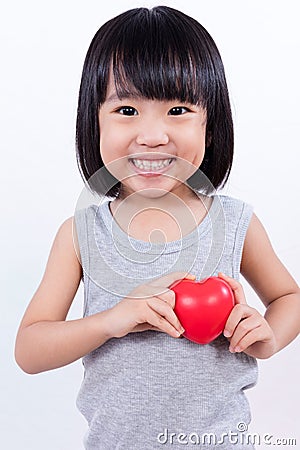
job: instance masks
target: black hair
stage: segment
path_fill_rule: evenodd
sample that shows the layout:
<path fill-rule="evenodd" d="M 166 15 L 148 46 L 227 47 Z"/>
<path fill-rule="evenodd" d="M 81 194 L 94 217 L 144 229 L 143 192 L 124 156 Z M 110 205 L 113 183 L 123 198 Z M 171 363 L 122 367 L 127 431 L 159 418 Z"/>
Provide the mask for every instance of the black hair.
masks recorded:
<path fill-rule="evenodd" d="M 137 8 L 129 10 L 106 22 L 97 32 L 92 40 L 85 59 L 80 88 L 78 104 L 76 130 L 76 146 L 78 167 L 84 179 L 95 192 L 115 197 L 119 196 L 121 183 L 116 180 L 111 185 L 111 179 L 104 180 L 105 167 L 101 158 L 99 145 L 100 137 L 98 114 L 100 106 L 105 101 L 109 76 L 112 67 L 117 94 L 121 98 L 133 92 L 145 98 L 161 100 L 176 100 L 202 106 L 206 111 L 207 118 L 206 131 L 207 140 L 204 159 L 198 171 L 203 172 L 210 182 L 204 189 L 207 193 L 212 191 L 211 186 L 215 189 L 223 187 L 227 180 L 231 169 L 233 156 L 233 124 L 227 85 L 222 60 L 215 43 L 210 35 L 200 23 L 183 13 L 167 6 L 159 6 L 151 9 Z M 193 175 L 187 182 L 195 189 L 204 187 L 197 185 L 197 176 Z M 100 169 L 102 180 L 95 180 L 93 176 Z M 105 185 L 109 185 L 108 193 L 104 192 Z"/>

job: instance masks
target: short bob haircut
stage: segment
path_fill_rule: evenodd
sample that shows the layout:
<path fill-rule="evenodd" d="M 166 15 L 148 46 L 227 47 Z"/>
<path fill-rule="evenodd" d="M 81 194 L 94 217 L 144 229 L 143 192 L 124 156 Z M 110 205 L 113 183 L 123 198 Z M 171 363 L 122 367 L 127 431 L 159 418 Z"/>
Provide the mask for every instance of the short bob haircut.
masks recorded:
<path fill-rule="evenodd" d="M 129 10 L 108 21 L 97 32 L 92 40 L 85 59 L 80 88 L 78 104 L 76 128 L 76 143 L 77 161 L 82 177 L 95 192 L 112 197 L 119 197 L 121 184 L 104 167 L 99 148 L 100 134 L 98 116 L 99 109 L 105 100 L 110 70 L 113 70 L 117 94 L 120 98 L 133 93 L 148 99 L 167 100 L 176 100 L 202 106 L 206 110 L 207 118 L 206 133 L 207 139 L 204 159 L 198 171 L 205 174 L 210 183 L 203 185 L 203 177 L 197 177 L 197 171 L 186 183 L 192 187 L 209 193 L 225 184 L 231 170 L 233 155 L 233 124 L 227 85 L 221 56 L 211 36 L 197 21 L 181 12 L 167 6 L 159 6 L 151 9 L 145 8 L 137 8 Z M 97 170 L 101 179 L 97 180 Z M 106 193 L 105 186 L 109 186 Z"/>

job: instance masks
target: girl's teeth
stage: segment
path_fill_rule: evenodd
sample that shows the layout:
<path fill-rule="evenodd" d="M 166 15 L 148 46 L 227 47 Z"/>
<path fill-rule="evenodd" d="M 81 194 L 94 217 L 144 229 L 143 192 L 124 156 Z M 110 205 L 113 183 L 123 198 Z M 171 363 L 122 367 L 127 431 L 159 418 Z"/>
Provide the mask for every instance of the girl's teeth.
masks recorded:
<path fill-rule="evenodd" d="M 153 171 L 161 169 L 168 166 L 172 161 L 172 159 L 158 160 L 153 160 L 155 161 L 136 159 L 132 159 L 133 164 L 138 168 L 144 170 L 151 170 Z"/>

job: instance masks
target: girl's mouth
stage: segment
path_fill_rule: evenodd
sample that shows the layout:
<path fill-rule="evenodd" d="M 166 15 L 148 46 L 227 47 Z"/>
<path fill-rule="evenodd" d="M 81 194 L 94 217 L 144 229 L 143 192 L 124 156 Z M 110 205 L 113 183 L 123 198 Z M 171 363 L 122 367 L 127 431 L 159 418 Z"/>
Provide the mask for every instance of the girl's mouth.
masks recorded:
<path fill-rule="evenodd" d="M 134 168 L 135 172 L 148 176 L 152 176 L 159 175 L 167 170 L 172 164 L 175 160 L 175 158 L 157 159 L 130 158 L 129 161 Z"/>

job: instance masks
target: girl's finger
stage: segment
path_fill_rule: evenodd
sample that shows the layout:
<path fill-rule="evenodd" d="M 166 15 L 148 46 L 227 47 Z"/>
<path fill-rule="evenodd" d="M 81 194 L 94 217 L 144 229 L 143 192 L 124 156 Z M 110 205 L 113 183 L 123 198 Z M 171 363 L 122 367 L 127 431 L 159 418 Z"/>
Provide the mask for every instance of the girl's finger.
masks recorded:
<path fill-rule="evenodd" d="M 262 339 L 262 328 L 261 326 L 259 327 L 254 329 L 249 332 L 238 342 L 233 346 L 230 344 L 229 350 L 233 353 L 237 352 L 237 353 L 241 352 L 245 350 L 249 347 L 256 342 L 261 341 Z"/>
<path fill-rule="evenodd" d="M 245 338 L 245 336 L 261 326 L 261 322 L 260 318 L 256 315 L 251 315 L 251 316 L 245 319 L 240 321 L 235 330 L 230 341 L 230 350 L 233 349 L 238 346 L 240 341 Z"/>
<path fill-rule="evenodd" d="M 167 295 L 168 296 L 163 298 L 169 298 L 171 294 L 167 294 L 169 290 L 168 288 L 161 285 L 149 283 L 137 288 L 127 295 L 127 298 L 136 299 L 150 299 L 153 297 L 161 296 L 165 296 L 166 293 Z"/>
<path fill-rule="evenodd" d="M 149 307 L 157 314 L 160 316 L 163 321 L 168 321 L 173 328 L 181 334 L 185 331 L 184 330 L 172 308 L 166 301 L 162 301 L 162 300 L 158 298 L 154 298 L 147 302 Z"/>
<path fill-rule="evenodd" d="M 196 280 L 196 276 L 190 274 L 186 272 L 174 272 L 164 276 L 156 279 L 146 284 L 141 287 L 134 290 L 131 293 L 127 294 L 127 298 L 141 299 L 145 299 L 153 297 L 163 297 L 165 300 L 168 299 L 171 301 L 171 296 L 170 292 L 172 292 L 168 287 L 177 281 L 179 282 L 184 278 L 192 280 Z"/>
<path fill-rule="evenodd" d="M 175 326 L 174 326 L 162 315 L 157 312 L 153 309 L 150 308 L 150 310 L 147 315 L 147 322 L 154 327 L 153 328 L 153 329 L 165 332 L 166 333 L 173 337 L 179 338 L 182 333 L 181 329 L 178 330 Z"/>
<path fill-rule="evenodd" d="M 227 282 L 230 286 L 234 293 L 235 301 L 236 304 L 247 304 L 244 293 L 242 285 L 236 280 L 220 272 L 217 276 Z"/>
<path fill-rule="evenodd" d="M 159 295 L 157 295 L 157 297 L 168 303 L 171 307 L 173 310 L 175 306 L 175 304 L 176 296 L 174 291 L 167 289 L 166 291 Z"/>
<path fill-rule="evenodd" d="M 238 304 L 233 307 L 233 308 L 228 318 L 223 331 L 224 336 L 228 338 L 232 336 L 235 331 L 236 328 L 242 319 L 244 319 L 252 315 L 253 313 L 253 308 L 251 308 L 247 305 L 243 304 Z"/>

